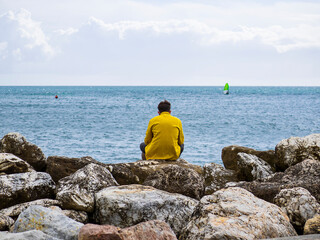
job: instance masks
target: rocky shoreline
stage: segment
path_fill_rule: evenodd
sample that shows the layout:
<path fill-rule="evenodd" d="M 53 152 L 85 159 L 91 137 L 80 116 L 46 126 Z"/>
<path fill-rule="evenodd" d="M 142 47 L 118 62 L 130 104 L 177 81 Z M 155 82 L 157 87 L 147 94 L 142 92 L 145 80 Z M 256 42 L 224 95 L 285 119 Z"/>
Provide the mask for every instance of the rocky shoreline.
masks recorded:
<path fill-rule="evenodd" d="M 18 133 L 9 133 L 0 140 L 0 239 L 117 239 L 121 240 L 166 239 L 196 240 L 203 239 L 265 239 L 297 236 L 311 234 L 317 239 L 320 233 L 320 134 L 313 134 L 302 138 L 294 137 L 280 141 L 274 150 L 259 151 L 241 146 L 228 146 L 222 149 L 223 166 L 213 163 L 200 166 L 191 164 L 182 159 L 174 161 L 153 160 L 114 164 L 101 163 L 90 157 L 72 158 L 61 156 L 52 156 L 46 157 L 39 147 L 27 141 L 25 137 Z"/>

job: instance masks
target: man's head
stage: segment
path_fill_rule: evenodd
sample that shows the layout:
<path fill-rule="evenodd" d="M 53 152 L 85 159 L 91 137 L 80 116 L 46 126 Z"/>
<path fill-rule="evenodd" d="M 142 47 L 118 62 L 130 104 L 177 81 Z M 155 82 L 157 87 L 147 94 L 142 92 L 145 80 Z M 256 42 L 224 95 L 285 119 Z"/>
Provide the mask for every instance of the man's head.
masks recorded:
<path fill-rule="evenodd" d="M 162 101 L 161 101 L 158 106 L 159 113 L 165 112 L 169 112 L 170 114 L 171 110 L 171 106 L 170 102 L 169 102 L 166 100 Z"/>

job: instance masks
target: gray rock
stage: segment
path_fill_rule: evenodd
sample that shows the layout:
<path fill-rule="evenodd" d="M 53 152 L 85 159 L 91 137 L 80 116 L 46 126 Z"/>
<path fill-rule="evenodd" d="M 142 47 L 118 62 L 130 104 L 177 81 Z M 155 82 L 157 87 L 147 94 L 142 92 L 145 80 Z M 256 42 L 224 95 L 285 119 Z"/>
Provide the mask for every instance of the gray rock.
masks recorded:
<path fill-rule="evenodd" d="M 79 211 L 93 212 L 94 208 L 94 193 L 106 187 L 119 185 L 118 184 L 111 174 L 106 168 L 96 164 L 92 163 L 79 170 L 73 174 L 67 177 L 60 179 L 58 183 L 56 199 L 62 203 L 62 207 L 66 209 L 81 210 Z"/>
<path fill-rule="evenodd" d="M 229 188 L 220 190 L 210 195 L 206 196 L 201 199 L 200 203 L 191 220 L 183 230 L 183 232 L 179 239 L 191 240 L 208 239 L 216 240 L 225 239 L 257 239 L 277 237 L 293 236 L 297 235 L 288 218 L 281 210 L 278 206 L 266 202 L 257 198 L 249 192 L 241 188 Z"/>
<path fill-rule="evenodd" d="M 284 172 L 276 173 L 272 177 L 265 179 L 262 181 L 244 182 L 234 183 L 233 186 L 241 187 L 246 189 L 251 192 L 256 196 L 269 202 L 273 202 L 274 197 L 283 189 L 287 189 L 297 187 L 301 187 L 307 189 L 320 203 L 320 161 L 307 159 L 307 160 L 290 167 Z"/>
<path fill-rule="evenodd" d="M 0 239 L 3 240 L 62 240 L 46 234 L 41 231 L 37 230 L 30 230 L 32 231 L 27 231 L 19 233 L 1 232 L 0 233 Z"/>
<path fill-rule="evenodd" d="M 239 152 L 237 156 L 238 156 L 237 166 L 238 165 L 237 171 L 238 179 L 241 180 L 246 181 L 250 181 L 267 178 L 273 175 L 274 172 L 270 165 L 262 159 L 254 155 L 241 152 Z"/>
<path fill-rule="evenodd" d="M 9 230 L 12 225 L 14 224 L 14 220 L 8 216 L 1 214 L 0 215 L 0 231 L 4 231 Z"/>
<path fill-rule="evenodd" d="M 0 214 L 2 214 L 8 216 L 9 216 L 15 219 L 16 218 L 20 215 L 20 213 L 26 209 L 30 206 L 35 205 L 39 205 L 45 207 L 56 206 L 60 206 L 61 204 L 58 200 L 48 199 L 40 199 L 34 201 L 22 203 L 0 210 Z"/>
<path fill-rule="evenodd" d="M 226 169 L 235 170 L 236 172 L 238 164 L 237 163 L 238 159 L 237 155 L 240 151 L 241 152 L 249 154 L 254 155 L 262 159 L 266 162 L 272 167 L 275 168 L 275 162 L 277 161 L 276 158 L 275 151 L 271 150 L 265 151 L 258 151 L 254 149 L 235 145 L 231 145 L 223 148 L 221 157 L 224 165 Z"/>
<path fill-rule="evenodd" d="M 313 134 L 308 136 L 300 138 L 301 137 L 292 137 L 288 139 L 283 140 L 277 144 L 275 150 L 277 157 L 278 161 L 276 163 L 277 168 L 283 171 L 289 167 L 301 162 L 306 159 L 310 159 L 320 161 L 320 134 Z"/>
<path fill-rule="evenodd" d="M 188 169 L 192 169 L 201 175 L 203 174 L 203 170 L 201 166 L 194 165 L 189 163 L 183 159 L 180 158 L 175 161 L 169 160 L 141 160 L 134 162 L 128 163 L 110 164 L 106 164 L 109 170 L 120 185 L 139 184 L 143 184 L 147 177 L 161 169 L 165 167 L 174 165 L 182 167 Z"/>
<path fill-rule="evenodd" d="M 238 180 L 237 176 L 235 171 L 226 169 L 222 166 L 218 164 L 214 163 L 209 163 L 211 164 L 205 164 L 203 168 L 204 169 L 205 187 L 205 195 L 209 195 L 225 187 L 228 182 L 237 182 Z"/>
<path fill-rule="evenodd" d="M 31 166 L 30 164 L 29 164 L 25 161 L 10 153 L 0 153 L 0 175 L 2 174 L 6 174 L 21 173 L 35 171 Z"/>
<path fill-rule="evenodd" d="M 316 200 L 310 193 L 309 191 L 305 189 L 300 187 L 295 187 L 297 188 L 285 189 L 281 190 L 276 196 L 274 200 L 275 204 L 279 206 L 288 216 L 292 225 L 294 226 L 298 233 L 302 233 L 305 224 L 308 219 L 313 218 L 316 214 L 320 214 L 320 204 Z"/>
<path fill-rule="evenodd" d="M 49 156 L 47 159 L 47 167 L 46 172 L 49 173 L 54 181 L 57 182 L 61 179 L 74 173 L 78 170 L 82 168 L 91 163 L 93 163 L 104 166 L 104 164 L 97 161 L 91 157 L 88 156 L 79 158 L 72 158 L 61 156 Z"/>
<path fill-rule="evenodd" d="M 304 227 L 304 234 L 315 234 L 320 234 L 320 215 L 316 215 L 312 218 L 307 220 Z M 319 239 L 320 239 L 320 235 L 319 235 Z"/>
<path fill-rule="evenodd" d="M 56 206 L 51 206 L 48 208 L 57 211 L 74 220 L 81 223 L 87 223 L 89 219 L 87 212 L 83 211 L 69 210 L 62 210 L 60 207 Z"/>
<path fill-rule="evenodd" d="M 44 154 L 40 148 L 34 144 L 31 143 L 26 140 L 26 138 L 19 133 L 9 133 L 3 137 L 0 142 L 0 152 L 5 153 L 11 153 L 29 163 L 35 170 L 40 171 L 44 171 L 46 167 L 46 158 Z"/>
<path fill-rule="evenodd" d="M 191 197 L 199 200 L 204 194 L 204 177 L 194 170 L 189 168 L 185 168 L 177 165 L 170 165 L 160 169 L 155 172 L 150 174 L 146 179 L 143 184 L 149 186 L 172 193 L 179 193 L 183 195 Z"/>
<path fill-rule="evenodd" d="M 178 235 L 183 227 L 185 226 L 192 214 L 199 201 L 192 198 L 187 197 L 183 195 L 170 193 L 148 186 L 136 185 L 124 185 L 126 186 L 111 187 L 103 189 L 95 195 L 96 203 L 96 220 L 101 224 L 108 224 L 123 228 L 131 226 L 145 221 L 154 220 L 162 220 L 169 224 L 173 231 Z"/>
<path fill-rule="evenodd" d="M 54 198 L 54 193 L 55 185 L 49 174 L 42 172 L 28 172 L 26 173 L 20 173 L 0 176 L 0 199 L 3 199 L 0 202 L 0 209 L 6 208 L 20 203 L 32 201 L 37 199 L 50 198 Z"/>
<path fill-rule="evenodd" d="M 13 232 L 23 232 L 31 230 L 39 230 L 46 234 L 59 239 L 70 240 L 77 240 L 80 229 L 84 225 L 81 223 L 79 223 L 67 217 L 63 214 L 45 207 L 39 206 L 31 206 L 21 213 L 13 227 Z"/>

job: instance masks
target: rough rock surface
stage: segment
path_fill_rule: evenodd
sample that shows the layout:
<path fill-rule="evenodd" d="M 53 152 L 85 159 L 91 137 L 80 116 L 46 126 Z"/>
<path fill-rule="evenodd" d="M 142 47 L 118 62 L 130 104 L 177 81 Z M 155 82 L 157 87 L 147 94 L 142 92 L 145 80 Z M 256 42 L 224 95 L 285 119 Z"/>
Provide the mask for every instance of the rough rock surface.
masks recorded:
<path fill-rule="evenodd" d="M 75 221 L 56 211 L 40 206 L 31 206 L 22 212 L 15 223 L 13 227 L 13 232 L 22 232 L 30 230 L 39 230 L 51 236 L 59 239 L 70 240 L 77 240 L 79 231 L 83 224 Z"/>
<path fill-rule="evenodd" d="M 205 195 L 209 195 L 216 191 L 217 191 L 225 187 L 226 183 L 231 182 L 237 182 L 238 180 L 237 176 L 235 171 L 226 169 L 222 166 L 218 164 L 214 163 L 208 163 L 210 164 L 205 164 L 203 168 L 205 181 Z"/>
<path fill-rule="evenodd" d="M 301 162 L 306 159 L 311 159 L 320 161 L 320 134 L 313 134 L 308 136 L 300 138 L 301 137 L 292 137 L 288 139 L 283 140 L 277 144 L 275 150 L 278 161 L 276 163 L 277 168 L 283 171 L 287 168 Z"/>
<path fill-rule="evenodd" d="M 47 198 L 53 198 L 54 194 L 55 185 L 49 174 L 42 172 L 28 172 L 26 173 L 20 173 L 0 176 L 0 199 L 2 199 L 0 202 L 0 209 L 5 208 L 21 203 L 31 201 L 38 199 Z"/>
<path fill-rule="evenodd" d="M 266 202 L 257 198 L 249 192 L 241 188 L 226 188 L 218 191 L 211 195 L 206 196 L 201 199 L 200 203 L 191 220 L 184 229 L 180 239 L 194 240 L 205 239 L 253 239 L 260 239 L 290 236 L 295 236 L 296 233 L 287 216 L 281 210 L 278 206 Z"/>
<path fill-rule="evenodd" d="M 170 165 L 165 167 L 164 167 L 149 175 L 144 182 L 143 185 L 151 186 L 156 188 L 162 190 L 173 193 L 179 193 L 183 195 L 191 197 L 199 200 L 204 194 L 204 177 L 194 170 L 189 168 L 185 168 L 177 165 Z"/>
<path fill-rule="evenodd" d="M 128 228 L 125 228 L 120 231 L 120 235 L 122 240 L 177 240 L 176 236 L 168 224 L 163 221 L 155 220 L 150 221 L 144 222 Z"/>
<path fill-rule="evenodd" d="M 320 215 L 317 215 L 312 218 L 306 221 L 308 222 L 305 223 L 304 230 L 304 234 L 320 234 Z"/>
<path fill-rule="evenodd" d="M 9 133 L 3 137 L 0 142 L 0 152 L 5 153 L 11 153 L 29 163 L 35 170 L 40 171 L 44 171 L 46 167 L 46 158 L 44 154 L 40 148 L 34 144 L 31 143 L 27 141 L 25 137 L 19 133 Z"/>
<path fill-rule="evenodd" d="M 224 147 L 222 150 L 222 155 L 221 155 L 223 163 L 226 169 L 235 170 L 237 170 L 237 163 L 238 159 L 237 155 L 240 151 L 241 152 L 249 154 L 254 155 L 262 159 L 269 164 L 270 164 L 271 167 L 275 167 L 276 158 L 275 151 L 271 150 L 265 151 L 258 151 L 254 149 L 235 145 L 231 145 L 231 146 Z"/>
<path fill-rule="evenodd" d="M 174 233 L 167 223 L 157 220 L 154 220 L 145 222 L 127 228 L 121 229 L 117 227 L 110 225 L 102 225 L 88 224 L 83 226 L 80 230 L 79 236 L 78 240 L 104 240 L 108 239 L 113 240 L 175 240 L 177 239 Z"/>
<path fill-rule="evenodd" d="M 3 240 L 61 240 L 46 234 L 41 231 L 37 230 L 30 230 L 32 231 L 27 231 L 19 233 L 1 232 L 0 233 L 0 239 Z"/>
<path fill-rule="evenodd" d="M 62 210 L 60 207 L 56 206 L 51 206 L 48 208 L 57 211 L 74 220 L 81 223 L 87 223 L 89 219 L 87 212 L 83 211 L 69 210 Z"/>
<path fill-rule="evenodd" d="M 189 169 L 193 169 L 201 175 L 204 173 L 201 166 L 194 165 L 189 163 L 183 159 L 179 158 L 179 159 L 175 161 L 163 160 L 141 160 L 134 162 L 128 163 L 110 164 L 106 164 L 109 170 L 120 185 L 139 184 L 143 184 L 147 177 L 160 169 L 168 166 L 175 165 L 185 168 Z"/>
<path fill-rule="evenodd" d="M 0 210 L 0 214 L 1 214 L 12 217 L 14 219 L 19 216 L 21 212 L 28 208 L 30 206 L 35 205 L 39 205 L 45 207 L 56 206 L 60 206 L 60 202 L 58 200 L 48 199 L 40 199 L 34 201 L 22 203 Z"/>
<path fill-rule="evenodd" d="M 9 230 L 10 227 L 14 224 L 14 220 L 8 216 L 0 214 L 0 231 L 4 231 Z"/>
<path fill-rule="evenodd" d="M 255 180 L 262 179 L 272 176 L 274 172 L 270 165 L 262 159 L 254 155 L 241 152 L 238 153 L 238 157 L 237 166 L 238 164 L 237 173 L 238 179 L 242 181 L 251 181 Z"/>
<path fill-rule="evenodd" d="M 106 187 L 119 185 L 118 184 L 111 174 L 106 168 L 96 164 L 92 163 L 79 170 L 73 174 L 69 176 L 59 180 L 57 188 L 57 192 L 56 199 L 62 203 L 62 207 L 66 209 L 81 210 L 79 211 L 93 212 L 94 208 L 94 193 Z"/>
<path fill-rule="evenodd" d="M 54 181 L 57 182 L 61 179 L 74 173 L 78 170 L 82 168 L 91 163 L 94 163 L 100 165 L 104 165 L 104 164 L 97 161 L 91 157 L 88 156 L 79 158 L 72 158 L 61 156 L 49 156 L 47 159 L 47 167 L 46 172 L 48 172 L 51 176 Z"/>
<path fill-rule="evenodd" d="M 297 188 L 285 189 L 281 190 L 276 196 L 274 200 L 275 204 L 279 206 L 288 216 L 292 225 L 294 226 L 298 233 L 302 233 L 305 223 L 308 219 L 313 218 L 317 213 L 320 214 L 320 204 L 316 200 L 310 193 L 309 191 L 305 189 L 300 187 L 295 187 Z"/>
<path fill-rule="evenodd" d="M 0 153 L 0 175 L 3 174 L 8 174 L 21 173 L 34 171 L 30 164 L 16 156 L 10 153 Z"/>
<path fill-rule="evenodd" d="M 232 184 L 228 183 L 227 186 L 235 186 L 244 188 L 251 192 L 256 196 L 269 202 L 273 202 L 274 197 L 279 193 L 281 189 L 286 189 L 296 187 L 301 187 L 307 189 L 320 203 L 320 161 L 307 159 L 307 160 L 290 167 L 284 172 L 274 174 L 271 178 L 265 179 L 262 183 L 261 181 L 245 182 L 234 183 Z"/>
<path fill-rule="evenodd" d="M 126 186 L 111 187 L 103 189 L 95 195 L 96 203 L 96 220 L 101 224 L 108 224 L 123 228 L 124 227 L 128 227 L 145 221 L 154 220 L 162 220 L 169 224 L 175 233 L 178 234 L 188 221 L 199 201 L 183 195 L 170 193 L 148 186 L 136 185 L 124 185 Z"/>

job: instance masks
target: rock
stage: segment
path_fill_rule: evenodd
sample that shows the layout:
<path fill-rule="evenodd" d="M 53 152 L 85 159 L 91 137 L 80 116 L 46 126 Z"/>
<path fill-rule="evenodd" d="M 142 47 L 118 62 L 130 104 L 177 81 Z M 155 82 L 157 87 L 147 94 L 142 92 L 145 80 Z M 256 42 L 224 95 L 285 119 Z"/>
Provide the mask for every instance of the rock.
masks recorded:
<path fill-rule="evenodd" d="M 122 240 L 177 240 L 176 236 L 168 224 L 163 221 L 155 220 L 151 221 L 149 221 L 137 224 L 137 225 L 127 228 L 125 228 L 120 231 L 120 235 Z"/>
<path fill-rule="evenodd" d="M 232 184 L 228 183 L 227 186 L 235 186 L 244 188 L 251 192 L 256 196 L 269 202 L 273 202 L 274 197 L 283 189 L 287 189 L 297 187 L 301 187 L 307 189 L 320 203 L 320 161 L 312 160 L 307 159 L 307 160 L 290 167 L 284 172 L 274 174 L 273 176 L 262 181 L 245 182 L 241 182 Z"/>
<path fill-rule="evenodd" d="M 3 174 L 8 174 L 21 173 L 34 171 L 30 164 L 23 160 L 10 153 L 0 153 L 0 175 Z"/>
<path fill-rule="evenodd" d="M 185 168 L 189 169 L 193 169 L 201 175 L 204 173 L 201 166 L 194 165 L 189 163 L 183 159 L 179 158 L 179 159 L 175 161 L 169 160 L 140 160 L 136 162 L 128 163 L 110 164 L 106 164 L 109 170 L 120 185 L 139 184 L 143 184 L 147 177 L 162 168 L 169 166 L 176 165 Z"/>
<path fill-rule="evenodd" d="M 62 203 L 62 207 L 66 209 L 81 210 L 79 211 L 93 212 L 94 208 L 94 193 L 106 187 L 119 185 L 118 184 L 111 174 L 106 168 L 96 164 L 92 163 L 77 171 L 71 175 L 67 177 L 60 179 L 58 183 L 56 199 Z"/>
<path fill-rule="evenodd" d="M 26 140 L 26 138 L 19 133 L 8 133 L 8 134 L 4 136 L 1 140 L 0 145 L 0 152 L 5 153 L 11 153 L 29 163 L 35 170 L 40 171 L 44 171 L 46 167 L 46 158 L 44 154 L 40 148 L 34 144 L 31 143 Z"/>
<path fill-rule="evenodd" d="M 292 225 L 294 226 L 298 233 L 303 233 L 303 229 L 306 221 L 311 218 L 315 216 L 317 213 L 320 214 L 320 204 L 316 200 L 310 193 L 309 191 L 305 189 L 300 187 L 295 187 L 297 188 L 284 189 L 279 192 L 274 199 L 275 204 L 279 206 L 288 216 Z"/>
<path fill-rule="evenodd" d="M 311 159 L 320 161 L 320 134 L 313 134 L 308 136 L 300 138 L 301 137 L 292 137 L 288 139 L 283 140 L 276 145 L 275 152 L 278 160 L 276 163 L 277 168 L 283 171 L 289 167 L 301 162 L 306 159 Z"/>
<path fill-rule="evenodd" d="M 70 158 L 62 156 L 49 156 L 47 159 L 47 167 L 46 172 L 49 173 L 54 181 L 57 182 L 61 179 L 74 173 L 78 170 L 82 168 L 91 163 L 94 163 L 100 165 L 104 165 L 104 164 L 97 161 L 91 157 L 88 156 L 79 158 Z"/>
<path fill-rule="evenodd" d="M 217 191 L 225 187 L 226 183 L 231 182 L 236 182 L 238 181 L 237 176 L 235 171 L 226 169 L 222 166 L 218 164 L 214 163 L 208 163 L 210 164 L 205 164 L 203 168 L 205 181 L 205 195 L 209 195 L 216 191 Z"/>
<path fill-rule="evenodd" d="M 56 206 L 51 206 L 48 208 L 57 211 L 74 220 L 81 223 L 87 223 L 89 219 L 88 215 L 85 211 L 67 210 L 62 210 L 60 207 Z"/>
<path fill-rule="evenodd" d="M 274 172 L 270 165 L 262 159 L 254 155 L 241 152 L 238 153 L 238 157 L 237 166 L 238 164 L 237 173 L 238 179 L 244 181 L 251 181 L 259 179 L 263 179 L 272 176 Z"/>
<path fill-rule="evenodd" d="M 123 185 L 125 186 L 109 187 L 100 191 L 95 195 L 96 203 L 96 210 L 95 214 L 97 222 L 101 224 L 108 224 L 123 228 L 131 226 L 145 221 L 154 220 L 162 220 L 169 224 L 175 233 L 178 234 L 188 221 L 198 203 L 198 201 L 192 198 L 187 197 L 183 195 L 170 193 L 148 186 L 136 185 Z"/>
<path fill-rule="evenodd" d="M 56 206 L 60 206 L 60 202 L 58 200 L 46 199 L 39 199 L 41 200 L 37 200 L 29 202 L 22 203 L 0 210 L 0 214 L 2 214 L 11 217 L 15 219 L 19 216 L 21 212 L 28 208 L 30 206 L 35 205 L 39 205 L 45 207 Z"/>
<path fill-rule="evenodd" d="M 144 182 L 143 185 L 151 186 L 158 189 L 166 191 L 172 193 L 179 193 L 183 195 L 191 197 L 199 200 L 204 194 L 204 180 L 203 176 L 198 173 L 194 170 L 189 168 L 185 168 L 177 165 L 169 165 L 162 168 L 149 175 Z"/>
<path fill-rule="evenodd" d="M 316 215 L 312 218 L 307 220 L 304 227 L 304 232 L 305 236 L 307 234 L 320 234 L 320 215 Z"/>
<path fill-rule="evenodd" d="M 54 198 L 54 193 L 55 185 L 49 174 L 42 172 L 28 172 L 26 173 L 20 173 L 0 176 L 0 199 L 3 199 L 0 202 L 0 209 L 6 208 L 20 203 L 32 201 L 37 199 L 48 198 Z"/>
<path fill-rule="evenodd" d="M 275 151 L 271 150 L 265 151 L 258 151 L 251 148 L 244 147 L 235 145 L 231 145 L 223 148 L 221 157 L 224 165 L 226 169 L 235 170 L 236 172 L 238 164 L 237 163 L 238 159 L 237 154 L 240 152 L 249 154 L 254 155 L 260 158 L 266 162 L 272 167 L 274 168 L 275 166 L 276 158 Z"/>
<path fill-rule="evenodd" d="M 209 239 L 213 240 L 217 239 L 259 239 L 279 237 L 292 236 L 297 235 L 288 218 L 281 210 L 278 206 L 266 202 L 257 198 L 252 194 L 244 189 L 240 188 L 229 188 L 220 190 L 210 195 L 206 196 L 201 199 L 200 203 L 191 220 L 183 230 L 183 232 L 179 239 L 195 240 L 202 239 Z"/>
<path fill-rule="evenodd" d="M 104 240 L 108 239 L 113 240 L 177 240 L 176 236 L 167 223 L 157 220 L 154 220 L 145 222 L 127 228 L 121 229 L 111 225 L 102 225 L 88 224 L 83 226 L 80 230 L 79 236 L 78 240 Z"/>
<path fill-rule="evenodd" d="M 22 232 L 30 230 L 40 230 L 46 234 L 59 239 L 70 240 L 72 239 L 77 240 L 79 231 L 83 224 L 75 221 L 56 211 L 40 206 L 33 205 L 31 206 L 21 213 L 13 227 L 13 232 Z"/>
<path fill-rule="evenodd" d="M 9 230 L 12 225 L 14 224 L 14 220 L 8 216 L 1 214 L 0 215 L 0 231 L 4 231 Z"/>
<path fill-rule="evenodd" d="M 120 228 L 110 225 L 102 225 L 90 224 L 86 224 L 81 228 L 79 233 L 78 240 L 122 240 L 122 239 L 119 233 Z"/>
<path fill-rule="evenodd" d="M 1 232 L 0 233 L 0 239 L 3 240 L 43 240 L 61 240 L 54 237 L 50 236 L 46 234 L 41 231 L 37 230 L 30 230 L 32 231 L 27 231 L 19 233 Z"/>

